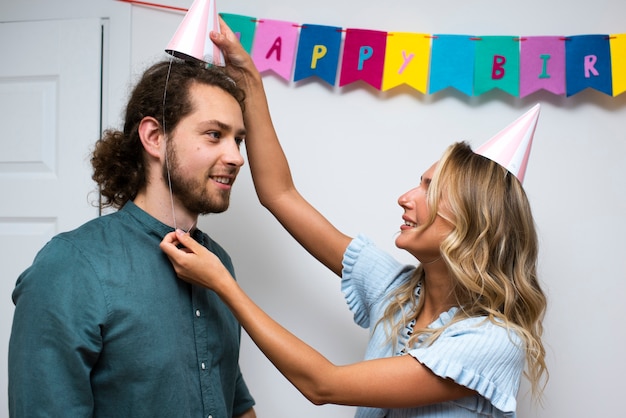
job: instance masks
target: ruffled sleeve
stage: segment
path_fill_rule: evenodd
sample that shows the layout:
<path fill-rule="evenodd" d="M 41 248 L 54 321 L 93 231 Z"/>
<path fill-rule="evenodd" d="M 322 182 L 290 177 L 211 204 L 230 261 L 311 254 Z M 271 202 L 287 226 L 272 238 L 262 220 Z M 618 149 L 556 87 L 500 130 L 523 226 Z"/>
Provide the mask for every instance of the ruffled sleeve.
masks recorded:
<path fill-rule="evenodd" d="M 354 315 L 354 322 L 364 328 L 370 327 L 370 318 L 378 319 L 378 312 L 374 310 L 381 310 L 387 292 L 396 282 L 408 279 L 415 267 L 407 265 L 403 265 L 387 253 L 378 248 L 365 235 L 358 235 L 347 248 L 343 259 L 342 282 L 341 286 L 347 303 Z"/>
<path fill-rule="evenodd" d="M 407 353 L 412 356 L 440 377 L 449 378 L 459 384 L 474 390 L 491 403 L 494 407 L 504 412 L 514 412 L 516 408 L 516 397 L 524 367 L 525 357 L 523 343 L 514 331 L 497 325 L 483 317 L 466 319 L 453 324 L 445 330 L 439 338 L 431 345 L 422 344 Z M 430 326 L 436 328 L 445 324 L 450 318 L 445 318 L 446 313 L 439 318 L 440 324 L 435 323 Z"/>

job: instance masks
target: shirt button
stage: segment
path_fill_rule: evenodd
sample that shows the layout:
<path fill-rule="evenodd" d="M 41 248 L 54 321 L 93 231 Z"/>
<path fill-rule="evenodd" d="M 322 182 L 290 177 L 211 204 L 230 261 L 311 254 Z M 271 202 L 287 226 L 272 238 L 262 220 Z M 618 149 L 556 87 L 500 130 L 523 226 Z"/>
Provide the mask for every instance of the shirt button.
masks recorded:
<path fill-rule="evenodd" d="M 196 317 L 200 317 L 201 315 L 201 313 L 199 309 L 198 308 L 195 312 Z"/>
<path fill-rule="evenodd" d="M 201 365 L 202 370 L 205 370 L 206 368 L 206 366 L 204 362 L 202 362 Z"/>

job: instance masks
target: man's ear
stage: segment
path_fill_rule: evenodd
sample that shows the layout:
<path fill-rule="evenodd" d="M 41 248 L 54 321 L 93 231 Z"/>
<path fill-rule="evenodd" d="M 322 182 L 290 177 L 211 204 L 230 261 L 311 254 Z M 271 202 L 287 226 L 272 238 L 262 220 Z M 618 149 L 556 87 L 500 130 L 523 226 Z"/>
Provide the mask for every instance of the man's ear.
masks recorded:
<path fill-rule="evenodd" d="M 139 136 L 146 152 L 151 156 L 156 158 L 160 158 L 162 154 L 162 148 L 165 143 L 162 129 L 160 123 L 154 117 L 146 116 L 140 122 L 138 129 Z"/>

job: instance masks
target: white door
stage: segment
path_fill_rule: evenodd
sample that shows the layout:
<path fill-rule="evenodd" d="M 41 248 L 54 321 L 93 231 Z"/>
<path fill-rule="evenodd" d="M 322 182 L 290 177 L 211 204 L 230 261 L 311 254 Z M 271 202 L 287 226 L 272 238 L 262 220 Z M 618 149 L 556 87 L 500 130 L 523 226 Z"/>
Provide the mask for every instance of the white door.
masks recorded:
<path fill-rule="evenodd" d="M 101 130 L 101 97 L 102 25 L 100 19 L 90 19 L 0 23 L 0 54 L 2 61 L 0 72 L 0 264 L 0 357 L 0 418 L 8 417 L 7 376 L 7 352 L 13 313 L 11 294 L 17 277 L 32 261 L 37 251 L 56 233 L 74 228 L 85 221 L 98 216 L 98 209 L 89 202 L 97 200 L 97 193 L 91 193 L 95 188 L 92 180 L 88 155 Z"/>

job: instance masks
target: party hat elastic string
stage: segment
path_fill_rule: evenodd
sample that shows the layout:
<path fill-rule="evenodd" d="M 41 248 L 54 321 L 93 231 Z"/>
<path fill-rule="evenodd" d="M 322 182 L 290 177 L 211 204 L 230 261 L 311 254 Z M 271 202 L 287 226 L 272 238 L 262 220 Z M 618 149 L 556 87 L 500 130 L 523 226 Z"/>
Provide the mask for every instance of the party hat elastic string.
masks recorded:
<path fill-rule="evenodd" d="M 177 225 L 176 218 L 172 185 L 171 179 L 169 158 L 168 145 L 169 138 L 166 132 L 166 121 L 165 114 L 167 91 L 168 84 L 171 71 L 172 64 L 173 58 L 170 58 L 167 75 L 166 77 L 163 96 L 162 111 L 162 123 L 163 135 L 166 147 L 165 152 L 165 161 L 170 200 L 173 222 L 174 229 L 177 229 Z"/>

